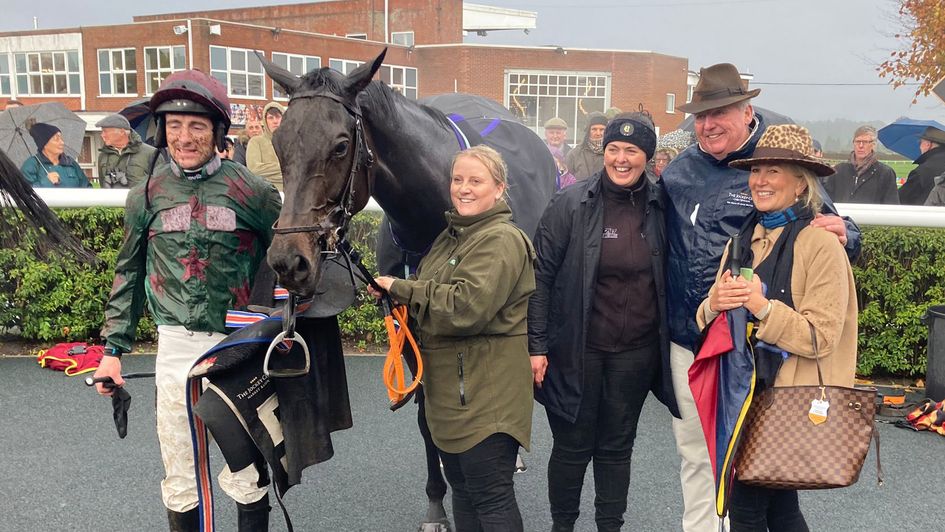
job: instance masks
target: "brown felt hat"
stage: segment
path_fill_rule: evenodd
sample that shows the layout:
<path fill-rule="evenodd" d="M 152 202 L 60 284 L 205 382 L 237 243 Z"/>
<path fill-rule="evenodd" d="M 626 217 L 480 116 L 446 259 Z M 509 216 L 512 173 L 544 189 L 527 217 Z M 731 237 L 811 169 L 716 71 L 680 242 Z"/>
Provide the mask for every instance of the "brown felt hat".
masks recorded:
<path fill-rule="evenodd" d="M 733 161 L 729 163 L 730 167 L 747 170 L 756 165 L 763 164 L 779 164 L 784 163 L 793 164 L 804 167 L 812 171 L 817 176 L 828 176 L 835 173 L 833 168 L 813 157 L 812 139 L 807 129 L 796 124 L 770 125 L 761 136 L 750 158 Z"/>
<path fill-rule="evenodd" d="M 722 63 L 700 69 L 700 78 L 694 90 L 691 102 L 677 107 L 679 111 L 694 114 L 723 107 L 755 97 L 760 93 L 760 89 L 748 90 L 746 81 L 742 80 L 736 67 L 729 63 Z"/>
<path fill-rule="evenodd" d="M 927 140 L 936 143 L 945 145 L 945 132 L 937 128 L 931 126 L 926 128 L 924 132 L 920 135 L 920 139 Z"/>

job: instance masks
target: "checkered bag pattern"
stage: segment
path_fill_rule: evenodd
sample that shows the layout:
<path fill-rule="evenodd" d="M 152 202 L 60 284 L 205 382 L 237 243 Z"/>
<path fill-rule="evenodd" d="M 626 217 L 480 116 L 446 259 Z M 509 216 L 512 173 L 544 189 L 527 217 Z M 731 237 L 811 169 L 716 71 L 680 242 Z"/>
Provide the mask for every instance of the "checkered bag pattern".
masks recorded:
<path fill-rule="evenodd" d="M 735 462 L 737 479 L 746 484 L 779 489 L 825 489 L 849 486 L 857 481 L 873 437 L 876 390 L 828 386 L 823 387 L 830 405 L 826 421 L 816 426 L 808 417 L 812 400 L 821 398 L 821 386 L 813 385 L 769 388 L 756 398 L 747 415 L 746 426 Z"/>

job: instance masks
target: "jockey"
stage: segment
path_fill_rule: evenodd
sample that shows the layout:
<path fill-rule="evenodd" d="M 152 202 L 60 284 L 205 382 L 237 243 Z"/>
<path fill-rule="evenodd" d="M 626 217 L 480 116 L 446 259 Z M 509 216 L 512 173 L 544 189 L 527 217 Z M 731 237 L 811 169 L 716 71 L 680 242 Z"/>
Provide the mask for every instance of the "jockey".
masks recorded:
<path fill-rule="evenodd" d="M 226 310 L 246 307 L 255 273 L 267 250 L 282 201 L 274 187 L 239 164 L 219 158 L 214 147 L 222 151 L 230 121 L 230 105 L 224 85 L 196 69 L 171 73 L 152 97 L 149 106 L 157 121 L 155 140 L 158 151 L 152 159 L 147 180 L 130 191 L 126 204 L 124 238 L 116 264 L 114 282 L 105 310 L 105 323 L 101 334 L 106 342 L 106 353 L 95 377 L 111 377 L 117 386 L 122 386 L 121 355 L 130 351 L 145 302 L 158 328 L 158 346 L 155 367 L 157 429 L 165 473 L 160 489 L 172 532 L 200 530 L 192 437 L 185 399 L 187 374 L 196 359 L 224 338 Z M 236 472 L 225 467 L 219 476 L 220 487 L 238 504 L 239 531 L 268 529 L 268 476 L 251 466 Z M 98 383 L 98 393 L 109 396 L 113 391 Z"/>

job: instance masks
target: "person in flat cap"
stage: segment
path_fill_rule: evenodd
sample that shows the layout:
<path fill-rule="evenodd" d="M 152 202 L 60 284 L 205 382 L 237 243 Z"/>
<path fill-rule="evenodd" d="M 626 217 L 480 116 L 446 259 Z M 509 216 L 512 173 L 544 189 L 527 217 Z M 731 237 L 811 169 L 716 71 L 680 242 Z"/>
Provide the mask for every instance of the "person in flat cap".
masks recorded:
<path fill-rule="evenodd" d="M 575 178 L 568 168 L 566 160 L 567 154 L 571 151 L 571 147 L 567 142 L 567 123 L 562 119 L 558 117 L 554 117 L 547 120 L 544 124 L 545 143 L 554 159 L 557 168 L 556 185 L 556 190 L 559 190 L 576 182 Z"/>
<path fill-rule="evenodd" d="M 835 236 L 811 225 L 823 201 L 819 180 L 834 173 L 832 168 L 813 156 L 811 137 L 805 128 L 792 124 L 768 126 L 749 157 L 730 161 L 729 166 L 750 172 L 748 183 L 755 210 L 737 230 L 738 238 L 729 241 L 714 283 L 696 313 L 697 323 L 702 330 L 720 313 L 742 307 L 749 312 L 754 332 L 751 339 L 756 369 L 753 394 L 756 402 L 766 388 L 789 386 L 818 386 L 821 372 L 824 385 L 852 387 L 854 383 L 857 348 L 857 300 L 853 272 L 847 254 Z M 809 529 L 799 506 L 797 490 L 772 489 L 744 484 L 735 478 L 732 483 L 728 505 L 731 531 L 761 530 L 805 531 Z M 730 271 L 728 257 L 734 248 L 740 250 L 741 264 L 754 268 L 751 280 Z"/>
<path fill-rule="evenodd" d="M 601 112 L 592 112 L 587 115 L 587 124 L 582 142 L 568 153 L 566 160 L 567 167 L 578 181 L 584 180 L 596 173 L 603 168 L 603 134 L 609 119 Z"/>
<path fill-rule="evenodd" d="M 35 123 L 30 127 L 29 132 L 37 147 L 37 152 L 26 160 L 21 167 L 21 171 L 31 185 L 35 188 L 84 188 L 91 187 L 88 178 L 76 160 L 72 157 L 64 153 L 65 145 L 61 131 L 58 127 L 45 123 Z"/>
<path fill-rule="evenodd" d="M 544 212 L 534 242 L 538 256 L 535 291 L 528 305 L 528 339 L 537 400 L 545 406 L 554 441 L 548 468 L 548 492 L 554 531 L 573 531 L 580 512 L 581 492 L 588 463 L 593 460 L 596 530 L 620 531 L 627 507 L 632 450 L 639 416 L 646 397 L 651 390 L 676 414 L 669 364 L 669 344 L 664 313 L 666 307 L 664 275 L 665 237 L 662 189 L 648 178 L 647 164 L 656 150 L 657 139 L 651 118 L 641 113 L 620 114 L 608 124 L 602 136 L 603 168 L 555 195 Z"/>
<path fill-rule="evenodd" d="M 726 243 L 755 211 L 748 185 L 749 171 L 728 166 L 730 162 L 749 157 L 767 128 L 763 118 L 754 113 L 750 100 L 760 93 L 760 89 L 749 89 L 734 64 L 723 63 L 702 68 L 691 101 L 676 108 L 695 115 L 696 143 L 683 150 L 663 171 L 661 177 L 668 199 L 666 227 L 668 242 L 667 289 L 668 321 L 674 390 L 682 419 L 673 419 L 673 431 L 681 460 L 680 475 L 684 504 L 682 529 L 686 532 L 719 531 L 719 518 L 716 513 L 714 476 L 699 418 L 688 382 L 688 370 L 694 359 L 694 350 L 700 334 L 695 318 L 697 310 L 713 283 Z M 835 233 L 852 257 L 859 253 L 859 230 L 853 222 L 833 215 L 822 216 L 818 213 L 810 224 Z M 832 203 L 825 196 L 823 211 L 835 215 Z"/>
<path fill-rule="evenodd" d="M 935 127 L 927 127 L 921 136 L 919 144 L 921 155 L 914 161 L 917 167 L 910 172 L 904 184 L 898 189 L 899 202 L 904 205 L 924 205 L 932 189 L 935 185 L 934 178 L 945 173 L 945 132 Z"/>
<path fill-rule="evenodd" d="M 139 134 L 133 130 L 127 118 L 118 113 L 107 116 L 95 124 L 100 128 L 103 145 L 99 150 L 98 163 L 99 180 L 102 188 L 130 188 L 144 181 L 147 175 L 151 158 L 156 152 L 155 148 L 143 142 Z"/>

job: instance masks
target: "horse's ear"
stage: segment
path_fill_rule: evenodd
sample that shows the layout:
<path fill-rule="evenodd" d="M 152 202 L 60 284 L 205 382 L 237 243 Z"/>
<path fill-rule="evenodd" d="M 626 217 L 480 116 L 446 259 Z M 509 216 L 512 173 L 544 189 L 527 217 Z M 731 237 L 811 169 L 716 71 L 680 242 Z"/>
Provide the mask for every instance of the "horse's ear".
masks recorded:
<path fill-rule="evenodd" d="M 368 85 L 382 64 L 388 49 L 385 47 L 383 51 L 370 63 L 366 63 L 360 66 L 348 75 L 345 88 L 348 95 L 353 98 Z"/>
<path fill-rule="evenodd" d="M 266 59 L 264 55 L 257 51 L 255 51 L 267 74 L 290 95 L 299 88 L 301 81 L 297 76 Z"/>

